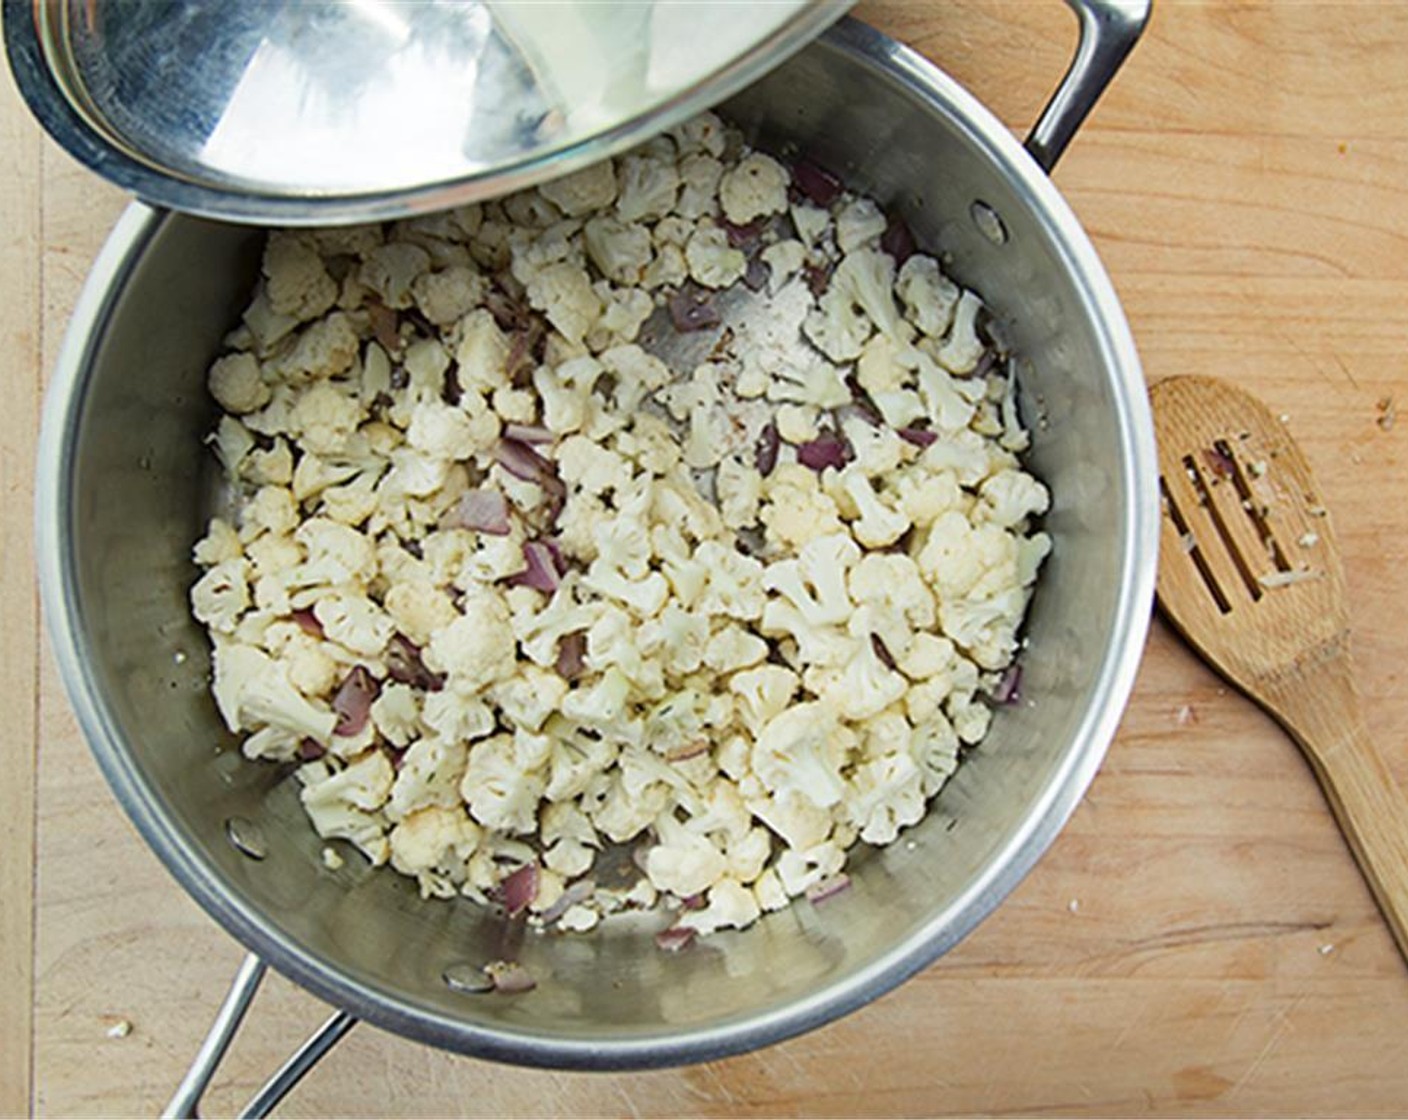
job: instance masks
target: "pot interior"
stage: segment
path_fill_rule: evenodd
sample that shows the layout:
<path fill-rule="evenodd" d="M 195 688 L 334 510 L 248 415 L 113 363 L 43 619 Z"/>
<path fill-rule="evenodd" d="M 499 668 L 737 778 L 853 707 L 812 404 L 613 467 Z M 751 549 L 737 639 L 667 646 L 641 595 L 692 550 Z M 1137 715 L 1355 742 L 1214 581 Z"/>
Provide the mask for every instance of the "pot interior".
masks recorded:
<path fill-rule="evenodd" d="M 981 291 L 1023 360 L 1021 403 L 1034 440 L 1029 462 L 1055 496 L 1046 524 L 1055 541 L 1031 609 L 1021 705 L 1001 709 L 983 746 L 970 753 L 925 820 L 890 847 L 852 856 L 853 888 L 816 906 L 805 902 L 669 955 L 653 946 L 654 921 L 619 919 L 586 936 L 538 936 L 470 904 L 420 900 L 413 882 L 349 856 L 343 869 L 326 870 L 289 769 L 243 761 L 209 699 L 206 639 L 187 611 L 191 544 L 202 534 L 212 457 L 200 442 L 214 421 L 203 373 L 239 314 L 259 266 L 259 234 L 177 215 L 150 217 L 127 254 L 125 275 L 88 335 L 63 427 L 56 516 L 63 628 L 77 656 L 68 673 L 75 700 L 99 759 L 150 840 L 206 907 L 280 969 L 350 1010 L 433 1042 L 510 1060 L 563 1065 L 632 1065 L 704 1058 L 794 1033 L 873 997 L 950 946 L 998 902 L 1044 848 L 1090 779 L 1111 732 L 1142 637 L 1153 558 L 1138 548 L 1153 482 L 1130 465 L 1143 418 L 1139 374 L 1103 277 L 1069 216 L 1055 220 L 1033 185 L 1040 175 L 961 91 L 865 27 L 847 22 L 723 108 L 761 146 L 783 155 L 802 151 L 907 218 L 922 248 L 942 250 L 955 277 Z M 447 965 L 518 957 L 538 979 L 536 991 L 516 997 L 461 995 L 441 981 Z M 267 858 L 249 859 L 226 840 L 230 817 L 254 821 L 267 844 Z M 1000 217 L 1005 241 L 986 217 L 974 218 L 980 203 Z"/>

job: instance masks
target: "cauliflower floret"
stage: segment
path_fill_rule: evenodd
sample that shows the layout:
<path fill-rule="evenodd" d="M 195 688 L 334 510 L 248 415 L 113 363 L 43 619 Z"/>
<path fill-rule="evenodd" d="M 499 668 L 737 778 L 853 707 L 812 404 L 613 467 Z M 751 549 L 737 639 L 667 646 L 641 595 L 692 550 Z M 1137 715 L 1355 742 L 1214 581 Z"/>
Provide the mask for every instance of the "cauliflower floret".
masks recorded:
<path fill-rule="evenodd" d="M 958 374 L 966 374 L 974 370 L 986 347 L 976 333 L 976 319 L 983 307 L 981 299 L 973 292 L 965 290 L 959 298 L 948 334 L 936 355 L 937 360 L 945 369 Z"/>
<path fill-rule="evenodd" d="M 727 869 L 726 857 L 707 837 L 681 824 L 672 811 L 663 813 L 654 821 L 658 842 L 647 851 L 645 863 L 646 874 L 656 888 L 684 898 L 699 894 L 723 878 Z"/>
<path fill-rule="evenodd" d="M 841 774 L 849 753 L 856 745 L 855 733 L 839 723 L 836 710 L 827 704 L 813 701 L 795 705 L 771 718 L 758 734 L 752 753 L 752 769 L 770 791 L 792 790 L 804 796 L 820 809 L 835 805 L 845 796 L 845 786 Z"/>
<path fill-rule="evenodd" d="M 801 682 L 795 672 L 778 665 L 766 664 L 733 675 L 728 682 L 728 690 L 738 697 L 740 702 L 739 712 L 745 726 L 756 735 L 772 719 L 789 707 Z"/>
<path fill-rule="evenodd" d="M 736 530 L 755 524 L 758 520 L 763 479 L 758 471 L 731 457 L 722 459 L 718 467 L 715 482 L 716 494 L 723 523 L 728 529 Z"/>
<path fill-rule="evenodd" d="M 595 829 L 587 817 L 574 802 L 560 801 L 544 805 L 541 814 L 540 836 L 544 849 L 543 862 L 552 870 L 568 878 L 574 878 L 589 872 L 601 845 Z"/>
<path fill-rule="evenodd" d="M 940 433 L 957 433 L 966 429 L 976 412 L 974 403 L 965 396 L 962 383 L 957 381 L 942 367 L 921 351 L 915 349 L 911 354 L 917 365 L 919 391 L 925 402 L 927 415 Z"/>
<path fill-rule="evenodd" d="M 857 464 L 852 464 L 841 473 L 840 478 L 843 488 L 859 512 L 859 518 L 852 522 L 851 530 L 858 542 L 865 547 L 876 549 L 886 547 L 898 540 L 910 529 L 911 522 L 903 512 L 891 508 L 876 494 L 871 481 Z"/>
<path fill-rule="evenodd" d="M 816 473 L 798 464 L 780 464 L 764 482 L 764 504 L 760 516 L 775 547 L 798 548 L 817 538 L 843 531 L 835 501 L 822 490 Z"/>
<path fill-rule="evenodd" d="M 844 670 L 833 678 L 819 695 L 843 717 L 853 721 L 865 720 L 878 714 L 903 697 L 909 686 L 905 677 L 885 665 L 879 657 L 873 641 L 858 642 L 855 653 Z"/>
<path fill-rule="evenodd" d="M 976 519 L 1007 528 L 1017 528 L 1033 515 L 1045 513 L 1049 506 L 1049 494 L 1043 485 L 1026 472 L 1015 469 L 1001 470 L 985 480 L 979 491 L 981 503 L 975 513 Z"/>
<path fill-rule="evenodd" d="M 708 891 L 706 904 L 703 908 L 689 913 L 681 919 L 681 924 L 687 925 L 702 934 L 725 928 L 743 928 L 751 924 L 761 914 L 761 909 L 751 890 L 735 879 L 726 877 L 713 885 Z"/>
<path fill-rule="evenodd" d="M 785 211 L 788 206 L 787 194 L 790 178 L 788 171 L 775 160 L 764 154 L 755 152 L 746 156 L 735 165 L 723 173 L 719 186 L 719 198 L 726 218 L 735 225 L 746 225 L 758 218 Z"/>
<path fill-rule="evenodd" d="M 530 665 L 521 665 L 513 676 L 494 685 L 490 692 L 491 699 L 515 728 L 536 732 L 540 730 L 548 717 L 558 710 L 568 689 L 567 683 L 559 674 Z"/>
<path fill-rule="evenodd" d="M 194 617 L 214 631 L 224 633 L 233 632 L 240 616 L 250 605 L 248 581 L 249 563 L 242 557 L 238 556 L 212 566 L 191 589 L 190 600 Z"/>
<path fill-rule="evenodd" d="M 463 868 L 479 846 L 482 833 L 461 807 L 436 805 L 423 808 L 408 814 L 389 833 L 390 863 L 397 871 L 407 875 L 418 875 L 451 865 Z"/>
<path fill-rule="evenodd" d="M 380 734 L 396 747 L 405 747 L 419 732 L 419 692 L 408 685 L 390 681 L 381 685 L 378 696 L 371 706 L 370 715 L 373 723 Z"/>
<path fill-rule="evenodd" d="M 265 288 L 270 307 L 276 314 L 291 316 L 300 321 L 314 319 L 328 311 L 336 300 L 338 291 L 336 283 L 328 273 L 322 259 L 305 234 L 298 234 L 286 231 L 275 231 L 270 235 L 265 248 L 262 269 L 266 281 Z"/>
<path fill-rule="evenodd" d="M 332 711 L 302 697 L 289 681 L 284 666 L 253 646 L 217 639 L 214 646 L 212 692 L 226 725 L 231 731 L 254 730 L 269 724 L 293 735 L 312 738 L 324 745 L 330 741 L 338 718 Z"/>
<path fill-rule="evenodd" d="M 357 428 L 361 418 L 361 406 L 356 398 L 329 382 L 321 382 L 301 393 L 293 409 L 290 428 L 301 448 L 315 453 L 333 455 L 342 447 Z"/>
<path fill-rule="evenodd" d="M 761 259 L 769 269 L 769 293 L 775 296 L 782 288 L 785 283 L 802 268 L 806 258 L 806 248 L 800 241 L 793 239 L 786 239 L 769 246 L 761 252 Z"/>
<path fill-rule="evenodd" d="M 482 738 L 495 729 L 496 720 L 493 712 L 486 703 L 446 687 L 442 690 L 425 693 L 419 719 L 430 730 L 446 741 L 471 741 Z"/>
<path fill-rule="evenodd" d="M 876 203 L 867 198 L 853 198 L 841 210 L 836 219 L 836 242 L 842 253 L 848 254 L 872 241 L 877 240 L 884 232 L 888 224 L 885 216 Z"/>
<path fill-rule="evenodd" d="M 801 895 L 814 885 L 840 872 L 845 863 L 845 853 L 842 847 L 833 841 L 827 841 L 805 850 L 788 849 L 780 854 L 775 866 L 780 881 L 787 894 L 791 896 Z"/>
<path fill-rule="evenodd" d="M 653 256 L 651 236 L 648 228 L 639 224 L 628 224 L 611 215 L 603 215 L 586 222 L 583 233 L 587 255 L 607 279 L 620 284 L 638 284 Z"/>
<path fill-rule="evenodd" d="M 446 673 L 457 689 L 469 692 L 488 686 L 509 676 L 515 671 L 515 641 L 507 607 L 501 594 L 488 588 L 480 588 L 466 593 L 461 617 L 433 634 L 423 653 L 423 660 L 432 671 Z"/>
<path fill-rule="evenodd" d="M 551 324 L 569 343 L 579 344 L 595 325 L 603 311 L 602 301 L 593 288 L 588 272 L 579 265 L 564 261 L 548 266 L 536 274 L 527 285 L 527 296 L 532 306 L 544 313 Z"/>
<path fill-rule="evenodd" d="M 566 217 L 577 217 L 607 208 L 615 200 L 617 191 L 615 168 L 611 160 L 607 159 L 555 180 L 542 184 L 538 188 L 541 195 L 556 206 Z"/>
<path fill-rule="evenodd" d="M 672 129 L 669 134 L 675 142 L 679 154 L 688 162 L 691 155 L 702 152 L 714 157 L 720 157 L 725 151 L 725 126 L 716 114 L 706 111 L 694 115 Z"/>
<path fill-rule="evenodd" d="M 427 644 L 435 633 L 455 622 L 460 616 L 448 594 L 433 585 L 419 581 L 395 582 L 386 593 L 384 603 L 386 611 L 395 623 L 396 629 L 420 647 Z"/>
<path fill-rule="evenodd" d="M 479 741 L 471 746 L 460 792 L 475 819 L 489 828 L 512 835 L 527 835 L 537 830 L 537 809 L 547 784 L 544 769 L 552 745 L 548 739 L 519 732 L 513 735 L 503 734 Z"/>
<path fill-rule="evenodd" d="M 818 438 L 819 410 L 813 405 L 784 404 L 778 409 L 775 422 L 780 439 L 792 444 L 802 444 Z"/>
<path fill-rule="evenodd" d="M 263 381 L 257 359 L 249 353 L 236 353 L 218 359 L 211 367 L 208 377 L 209 393 L 226 412 L 238 415 L 254 412 L 268 403 L 271 397 L 270 387 Z"/>
<path fill-rule="evenodd" d="M 900 269 L 895 290 L 905 306 L 907 318 L 925 335 L 934 339 L 942 339 L 949 329 L 961 291 L 942 271 L 937 261 L 927 255 L 915 254 L 910 257 Z"/>
<path fill-rule="evenodd" d="M 420 246 L 405 242 L 390 242 L 376 247 L 368 252 L 358 271 L 358 278 L 363 285 L 377 294 L 386 307 L 399 310 L 411 307 L 413 299 L 412 288 L 417 278 L 431 268 L 431 256 Z"/>
<path fill-rule="evenodd" d="M 458 321 L 481 303 L 488 288 L 488 282 L 474 267 L 464 264 L 456 264 L 438 271 L 423 273 L 413 281 L 412 292 L 415 302 L 429 322 L 439 327 L 446 327 Z"/>
<path fill-rule="evenodd" d="M 461 806 L 460 787 L 466 773 L 469 747 L 464 743 L 429 737 L 412 742 L 400 761 L 395 780 L 386 808 L 388 819 L 399 820 L 417 810 L 432 806 Z"/>
<path fill-rule="evenodd" d="M 508 386 L 505 373 L 511 345 L 488 310 L 479 309 L 469 313 L 459 324 L 459 342 L 456 350 L 457 380 L 466 392 L 488 393 Z"/>
<path fill-rule="evenodd" d="M 728 623 L 709 638 L 702 658 L 707 667 L 718 673 L 729 673 L 759 665 L 765 658 L 768 651 L 766 642 L 736 624 Z"/>
<path fill-rule="evenodd" d="M 717 209 L 717 196 L 720 179 L 723 173 L 723 164 L 711 155 L 696 153 L 685 158 L 680 165 L 682 188 L 675 210 L 682 218 L 691 220 L 713 215 Z"/>
<path fill-rule="evenodd" d="M 248 455 L 243 465 L 244 476 L 255 485 L 266 485 L 289 486 L 292 482 L 294 467 L 292 453 L 286 440 L 282 437 L 277 437 L 273 447 L 266 450 L 255 450 Z"/>
<path fill-rule="evenodd" d="M 319 836 L 325 839 L 345 839 L 356 845 L 375 866 L 387 862 L 389 846 L 385 836 L 387 822 L 380 810 L 390 793 L 393 777 L 392 765 L 381 752 L 371 751 L 345 768 L 320 781 L 305 785 L 300 794 L 303 805 Z"/>
<path fill-rule="evenodd" d="M 212 518 L 209 522 L 206 535 L 193 547 L 193 558 L 196 563 L 206 567 L 211 567 L 239 557 L 242 553 L 242 548 L 238 533 L 228 522 L 220 518 Z"/>
<path fill-rule="evenodd" d="M 780 593 L 798 611 L 808 624 L 815 626 L 845 623 L 853 608 L 846 587 L 847 572 L 860 556 L 860 550 L 848 534 L 843 532 L 813 539 L 801 548 L 797 558 L 771 563 L 761 577 L 764 589 Z"/>
<path fill-rule="evenodd" d="M 328 638 L 356 654 L 366 657 L 378 657 L 384 650 L 394 630 L 394 625 L 390 617 L 367 596 L 344 591 L 340 591 L 318 599 L 313 608 L 314 614 Z"/>
<path fill-rule="evenodd" d="M 284 487 L 267 486 L 259 489 L 245 504 L 241 512 L 240 536 L 243 541 L 250 541 L 265 532 L 280 536 L 290 535 L 298 523 L 298 509 L 290 491 Z"/>
<path fill-rule="evenodd" d="M 724 288 L 740 279 L 746 270 L 747 258 L 741 250 L 731 247 L 726 232 L 720 227 L 700 225 L 685 247 L 685 258 L 691 277 L 700 285 L 711 288 Z"/>
<path fill-rule="evenodd" d="M 620 219 L 629 222 L 665 217 L 673 210 L 680 183 L 679 174 L 673 161 L 645 155 L 628 155 L 620 160 L 618 176 L 619 194 L 616 205 Z"/>
<path fill-rule="evenodd" d="M 763 566 L 759 561 L 743 554 L 733 548 L 715 541 L 704 541 L 698 547 L 695 554 L 697 561 L 707 572 L 707 584 L 699 600 L 698 608 L 704 615 L 724 615 L 744 621 L 758 618 L 762 614 L 765 601 L 764 590 L 768 587 Z"/>

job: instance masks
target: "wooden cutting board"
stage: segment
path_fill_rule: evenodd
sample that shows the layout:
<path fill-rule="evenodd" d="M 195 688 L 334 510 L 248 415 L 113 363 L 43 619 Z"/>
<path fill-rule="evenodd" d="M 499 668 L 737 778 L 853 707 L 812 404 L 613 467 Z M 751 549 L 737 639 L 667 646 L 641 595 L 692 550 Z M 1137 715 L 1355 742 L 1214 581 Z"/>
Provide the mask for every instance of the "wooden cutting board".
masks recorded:
<path fill-rule="evenodd" d="M 613 1076 L 527 1072 L 449 1056 L 361 1026 L 283 1106 L 283 1115 L 796 1115 L 1042 1112 L 1077 1114 L 1387 1114 L 1408 1111 L 1408 978 L 1304 762 L 1264 716 L 1221 684 L 1156 623 L 1131 708 L 1105 767 L 1065 833 L 1009 901 L 952 954 L 901 989 L 834 1026 L 760 1053 L 684 1070 Z M 1309 456 L 1341 531 L 1368 719 L 1400 784 L 1408 779 L 1408 624 L 1408 476 L 1392 401 L 1408 402 L 1408 5 L 1163 3 L 1147 40 L 1063 161 L 1056 179 L 1095 240 L 1123 297 L 1151 379 L 1192 371 L 1238 379 L 1285 415 Z M 154 1114 L 178 1079 L 242 954 L 159 869 L 109 796 L 80 739 L 37 631 L 29 547 L 31 468 L 39 389 L 87 266 L 123 200 L 40 138 L 3 78 L 0 99 L 0 337 L 8 369 L 0 427 L 0 651 L 6 671 L 0 834 L 0 1113 Z M 1056 0 L 862 3 L 858 13 L 943 64 L 1020 131 L 1065 64 L 1073 24 Z M 235 1107 L 325 1009 L 277 979 L 268 986 L 207 1102 L 212 1115 Z"/>

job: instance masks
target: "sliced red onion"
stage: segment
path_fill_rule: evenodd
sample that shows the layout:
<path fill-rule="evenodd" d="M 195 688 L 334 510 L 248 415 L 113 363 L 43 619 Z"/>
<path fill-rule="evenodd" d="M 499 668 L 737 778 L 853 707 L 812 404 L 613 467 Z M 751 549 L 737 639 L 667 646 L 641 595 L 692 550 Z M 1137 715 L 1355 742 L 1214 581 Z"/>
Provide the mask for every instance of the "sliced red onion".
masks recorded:
<path fill-rule="evenodd" d="M 379 683 L 364 666 L 358 665 L 351 670 L 334 695 L 331 705 L 338 718 L 334 731 L 335 735 L 347 737 L 357 736 L 365 727 L 370 715 L 370 709 L 379 692 Z"/>
<path fill-rule="evenodd" d="M 442 674 L 432 673 L 423 662 L 420 648 L 400 633 L 395 633 L 389 642 L 385 657 L 390 679 L 426 691 L 439 691 L 444 688 L 445 678 Z"/>
<path fill-rule="evenodd" d="M 528 312 L 520 303 L 501 290 L 496 288 L 489 291 L 484 298 L 484 304 L 501 330 L 511 332 L 524 328 L 529 321 Z"/>
<path fill-rule="evenodd" d="M 897 216 L 891 214 L 887 227 L 880 240 L 880 248 L 894 259 L 897 266 L 901 266 L 918 250 L 911 230 L 906 222 Z"/>
<path fill-rule="evenodd" d="M 499 895 L 509 917 L 515 917 L 525 911 L 536 897 L 539 885 L 539 868 L 537 862 L 529 862 L 504 878 L 499 885 Z"/>
<path fill-rule="evenodd" d="M 566 635 L 559 640 L 556 664 L 556 671 L 567 681 L 573 681 L 580 677 L 584 669 L 584 661 L 586 650 L 586 634 L 582 630 Z"/>
<path fill-rule="evenodd" d="M 1021 665 L 1013 664 L 1006 669 L 993 689 L 990 698 L 997 704 L 1009 705 L 1018 703 L 1020 699 L 1020 690 L 1022 674 Z"/>
<path fill-rule="evenodd" d="M 992 349 L 985 349 L 974 368 L 968 376 L 974 378 L 986 377 L 998 365 L 998 356 Z"/>
<path fill-rule="evenodd" d="M 681 906 L 684 911 L 696 911 L 704 909 L 706 905 L 706 902 L 702 891 L 694 894 L 681 898 Z"/>
<path fill-rule="evenodd" d="M 541 482 L 544 478 L 553 476 L 553 464 L 528 444 L 514 439 L 504 438 L 495 446 L 495 460 L 510 473 L 524 481 Z"/>
<path fill-rule="evenodd" d="M 493 984 L 496 992 L 503 994 L 517 994 L 530 991 L 536 987 L 536 982 L 530 973 L 519 963 L 499 960 L 485 965 L 483 971 Z"/>
<path fill-rule="evenodd" d="M 307 634 L 320 640 L 325 639 L 325 632 L 311 607 L 292 611 L 292 620 Z"/>
<path fill-rule="evenodd" d="M 514 332 L 511 339 L 509 352 L 505 361 L 505 372 L 510 382 L 516 387 L 522 387 L 537 360 L 537 348 L 544 338 L 544 329 L 536 322 Z"/>
<path fill-rule="evenodd" d="M 389 743 L 384 743 L 382 746 L 383 751 L 391 763 L 394 771 L 399 772 L 403 765 L 409 748 L 398 747 Z"/>
<path fill-rule="evenodd" d="M 722 320 L 718 310 L 705 294 L 686 287 L 681 289 L 670 296 L 667 305 L 671 320 L 676 330 L 683 333 L 708 329 L 720 324 Z"/>
<path fill-rule="evenodd" d="M 655 943 L 661 950 L 669 952 L 677 952 L 688 946 L 694 939 L 697 931 L 691 927 L 676 925 L 659 932 L 655 936 Z"/>
<path fill-rule="evenodd" d="M 893 656 L 881 637 L 877 634 L 871 634 L 871 641 L 872 647 L 877 657 L 886 668 L 892 671 L 897 670 L 897 665 Z"/>
<path fill-rule="evenodd" d="M 554 530 L 567 500 L 567 487 L 557 475 L 551 473 L 538 481 L 544 492 L 543 527 Z M 551 545 L 559 568 L 565 573 L 565 566 L 555 545 Z"/>
<path fill-rule="evenodd" d="M 555 592 L 561 580 L 549 546 L 540 541 L 527 541 L 523 547 L 523 553 L 527 566 L 524 570 L 509 577 L 508 581 L 511 586 L 527 586 L 549 594 Z"/>
<path fill-rule="evenodd" d="M 309 762 L 317 760 L 325 756 L 327 752 L 325 747 L 312 738 L 305 738 L 300 741 L 297 751 L 297 756 L 300 761 Z"/>
<path fill-rule="evenodd" d="M 548 429 L 540 425 L 533 425 L 514 423 L 506 423 L 503 428 L 502 433 L 504 437 L 526 444 L 534 444 L 551 443 L 555 438 L 553 433 Z"/>
<path fill-rule="evenodd" d="M 834 266 L 829 263 L 821 265 L 808 262 L 802 266 L 802 273 L 810 290 L 815 297 L 819 297 L 825 293 L 829 285 Z"/>
<path fill-rule="evenodd" d="M 721 219 L 720 223 L 726 234 L 730 246 L 734 248 L 746 248 L 756 242 L 762 234 L 765 224 L 764 220 L 760 218 L 743 225 L 734 224 L 726 219 Z"/>
<path fill-rule="evenodd" d="M 701 739 L 672 749 L 666 752 L 664 756 L 667 762 L 676 762 L 685 761 L 708 753 L 710 745 L 707 739 Z"/>
<path fill-rule="evenodd" d="M 1225 478 L 1233 478 L 1236 470 L 1235 461 L 1218 446 L 1203 449 L 1204 460 L 1215 474 Z"/>
<path fill-rule="evenodd" d="M 379 302 L 371 301 L 365 305 L 375 339 L 388 353 L 393 353 L 400 348 L 399 323 L 397 313 Z"/>
<path fill-rule="evenodd" d="M 558 540 L 550 537 L 544 537 L 539 540 L 547 549 L 555 569 L 560 576 L 566 576 L 569 566 Z"/>
<path fill-rule="evenodd" d="M 742 281 L 750 291 L 759 292 L 766 286 L 770 273 L 769 267 L 764 263 L 760 257 L 752 257 L 748 262 Z"/>
<path fill-rule="evenodd" d="M 805 893 L 808 900 L 815 904 L 819 903 L 840 893 L 850 887 L 851 883 L 850 877 L 842 872 L 819 881 L 807 889 Z"/>
<path fill-rule="evenodd" d="M 771 474 L 777 464 L 780 448 L 780 435 L 775 424 L 770 422 L 761 429 L 756 446 L 755 465 L 759 473 L 765 477 Z"/>
<path fill-rule="evenodd" d="M 938 437 L 936 433 L 928 429 L 913 427 L 897 429 L 898 436 L 912 445 L 923 448 L 931 445 L 936 442 Z"/>
<path fill-rule="evenodd" d="M 797 446 L 797 458 L 801 464 L 815 471 L 820 472 L 827 468 L 841 469 L 849 460 L 851 456 L 850 449 L 844 439 L 834 433 L 824 433 L 815 439 Z"/>
<path fill-rule="evenodd" d="M 473 530 L 496 536 L 507 536 L 510 531 L 507 501 L 502 493 L 495 490 L 480 489 L 466 492 L 459 500 L 447 519 L 449 525 Z"/>
<path fill-rule="evenodd" d="M 581 878 L 568 885 L 556 901 L 541 913 L 541 919 L 544 925 L 549 925 L 557 921 L 571 907 L 589 899 L 596 890 L 596 882 L 589 878 Z"/>
<path fill-rule="evenodd" d="M 808 158 L 798 159 L 792 168 L 793 181 L 805 197 L 817 206 L 827 208 L 841 195 L 843 188 L 841 180 Z"/>

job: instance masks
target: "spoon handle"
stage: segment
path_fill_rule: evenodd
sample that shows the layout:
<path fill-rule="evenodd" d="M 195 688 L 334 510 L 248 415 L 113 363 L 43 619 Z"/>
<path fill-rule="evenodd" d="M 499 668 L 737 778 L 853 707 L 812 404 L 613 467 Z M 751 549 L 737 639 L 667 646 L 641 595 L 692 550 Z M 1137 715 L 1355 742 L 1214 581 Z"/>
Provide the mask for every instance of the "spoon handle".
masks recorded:
<path fill-rule="evenodd" d="M 1359 697 L 1347 659 L 1338 659 L 1318 672 L 1307 673 L 1279 690 L 1273 713 L 1303 750 L 1314 771 L 1402 954 L 1408 962 L 1408 802 L 1374 744 L 1363 719 Z"/>

